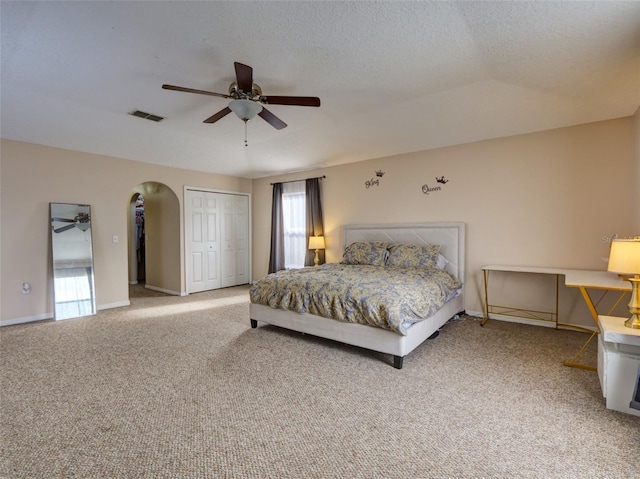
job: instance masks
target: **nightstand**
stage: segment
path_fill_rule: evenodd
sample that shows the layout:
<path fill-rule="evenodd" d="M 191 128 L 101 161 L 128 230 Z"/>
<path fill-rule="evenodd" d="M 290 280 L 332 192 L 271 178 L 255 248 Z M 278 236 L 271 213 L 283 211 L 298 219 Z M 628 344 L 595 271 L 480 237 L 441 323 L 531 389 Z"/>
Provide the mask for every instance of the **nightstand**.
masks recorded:
<path fill-rule="evenodd" d="M 606 316 L 599 316 L 600 333 L 598 340 L 598 373 L 607 408 L 637 416 L 640 416 L 640 411 L 629 407 L 635 390 L 640 366 L 640 330 L 624 327 L 625 318 Z"/>

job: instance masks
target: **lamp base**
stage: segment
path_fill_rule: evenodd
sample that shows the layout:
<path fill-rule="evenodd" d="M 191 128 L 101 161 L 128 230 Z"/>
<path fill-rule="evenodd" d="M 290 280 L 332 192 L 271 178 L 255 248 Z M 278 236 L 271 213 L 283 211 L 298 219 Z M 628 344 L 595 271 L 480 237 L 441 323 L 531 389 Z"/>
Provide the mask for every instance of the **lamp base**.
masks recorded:
<path fill-rule="evenodd" d="M 318 266 L 319 264 L 319 251 L 317 248 L 315 251 L 314 266 Z"/>
<path fill-rule="evenodd" d="M 640 317 L 635 314 L 625 321 L 624 325 L 629 328 L 636 329 L 640 329 Z"/>
<path fill-rule="evenodd" d="M 639 292 L 640 278 L 640 274 L 626 279 L 631 282 L 632 289 L 631 293 L 631 297 L 628 306 L 629 312 L 631 313 L 631 317 L 625 322 L 625 326 L 631 328 L 636 329 L 640 329 L 640 296 Z"/>

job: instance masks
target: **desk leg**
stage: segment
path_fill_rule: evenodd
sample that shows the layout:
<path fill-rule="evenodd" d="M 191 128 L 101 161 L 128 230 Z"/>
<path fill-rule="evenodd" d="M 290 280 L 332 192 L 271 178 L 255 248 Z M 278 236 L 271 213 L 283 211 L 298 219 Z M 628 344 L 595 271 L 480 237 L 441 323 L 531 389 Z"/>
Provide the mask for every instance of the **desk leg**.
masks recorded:
<path fill-rule="evenodd" d="M 489 271 L 487 270 L 483 270 L 484 282 L 484 291 L 485 295 L 484 310 L 484 316 L 481 322 L 481 326 L 485 326 L 484 325 L 489 319 L 489 315 L 488 308 L 489 310 L 488 301 L 488 277 Z"/>
<path fill-rule="evenodd" d="M 598 328 L 598 313 L 594 304 L 587 290 L 584 286 L 580 286 L 579 289 L 588 308 L 596 325 L 596 328 Z"/>
<path fill-rule="evenodd" d="M 582 364 L 577 362 L 578 359 L 582 354 L 591 342 L 599 334 L 598 323 L 598 313 L 594 304 L 586 288 L 580 285 L 579 289 L 596 325 L 596 331 L 593 332 L 578 352 L 572 359 L 564 361 L 564 366 L 579 368 L 594 371 L 598 369 L 595 367 Z"/>
<path fill-rule="evenodd" d="M 608 292 L 613 290 L 604 290 L 603 293 L 597 303 L 594 303 L 591 297 L 588 292 L 586 287 L 580 285 L 579 289 L 590 312 L 595 323 L 598 329 L 598 318 L 599 314 L 597 310 L 597 307 L 602 300 L 606 296 Z M 627 291 L 621 291 L 618 298 L 614 304 L 610 309 L 605 315 L 611 315 L 616 308 L 627 293 Z"/>
<path fill-rule="evenodd" d="M 594 331 L 578 352 L 572 359 L 564 361 L 563 363 L 565 366 L 579 368 L 588 370 L 592 371 L 596 371 L 598 369 L 594 366 L 591 366 L 582 364 L 577 362 L 577 360 L 582 354 L 587 347 L 591 342 L 599 333 L 598 331 Z"/>
<path fill-rule="evenodd" d="M 593 366 L 588 366 L 577 362 L 578 359 L 591 342 L 599 333 L 597 305 L 593 301 L 586 287 L 580 285 L 579 289 L 596 325 L 596 330 L 591 335 L 575 356 L 570 360 L 564 361 L 564 366 L 574 367 L 594 371 L 598 369 Z M 607 314 L 610 315 L 620 302 L 626 293 L 627 292 L 622 291 L 618 299 Z M 598 301 L 598 305 L 608 291 L 606 289 Z"/>

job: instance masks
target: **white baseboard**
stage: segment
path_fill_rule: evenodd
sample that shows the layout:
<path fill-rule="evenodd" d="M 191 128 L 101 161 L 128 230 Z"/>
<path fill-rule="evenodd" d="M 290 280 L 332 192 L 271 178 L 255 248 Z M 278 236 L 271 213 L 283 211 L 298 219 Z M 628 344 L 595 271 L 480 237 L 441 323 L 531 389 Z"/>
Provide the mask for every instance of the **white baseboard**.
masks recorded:
<path fill-rule="evenodd" d="M 551 321 L 537 320 L 533 319 L 516 317 L 512 316 L 497 314 L 490 314 L 490 320 L 498 320 L 500 321 L 517 323 L 550 328 L 555 328 L 555 322 Z"/>
<path fill-rule="evenodd" d="M 39 321 L 51 319 L 54 317 L 53 313 L 45 313 L 43 314 L 26 317 L 17 318 L 5 320 L 0 321 L 0 327 L 13 325 L 26 323 Z"/>
<path fill-rule="evenodd" d="M 130 301 L 125 301 L 119 302 L 100 305 L 97 306 L 96 309 L 99 310 L 113 309 L 114 308 L 130 306 Z"/>
<path fill-rule="evenodd" d="M 145 284 L 145 288 L 167 294 L 178 296 L 185 296 L 186 294 L 187 293 L 183 293 L 153 286 L 151 285 Z"/>
<path fill-rule="evenodd" d="M 43 314 L 26 317 L 17 318 L 5 320 L 0 321 L 0 327 L 21 324 L 46 320 L 54 319 L 54 313 L 45 313 Z M 96 310 L 103 310 L 121 307 L 130 306 L 130 301 L 121 301 L 123 302 L 109 303 L 110 304 L 97 305 Z"/>

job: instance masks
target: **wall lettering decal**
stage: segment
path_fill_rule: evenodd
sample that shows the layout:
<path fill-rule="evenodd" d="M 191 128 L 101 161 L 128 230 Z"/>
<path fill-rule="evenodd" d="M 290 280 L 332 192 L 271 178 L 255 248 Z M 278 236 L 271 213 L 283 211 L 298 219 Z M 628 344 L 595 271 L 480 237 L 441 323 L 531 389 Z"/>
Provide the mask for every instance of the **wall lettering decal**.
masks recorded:
<path fill-rule="evenodd" d="M 423 193 L 428 195 L 431 192 L 440 191 L 442 187 L 438 186 L 434 187 L 429 187 L 428 184 L 424 184 L 422 187 L 422 191 Z"/>
<path fill-rule="evenodd" d="M 427 195 L 432 192 L 442 191 L 442 187 L 441 186 L 437 186 L 431 187 L 427 184 L 424 184 L 421 189 L 423 193 Z M 434 178 L 438 184 L 440 184 L 444 185 L 450 181 L 443 176 L 439 177 Z"/>
<path fill-rule="evenodd" d="M 385 173 L 385 172 L 381 170 L 377 170 L 375 171 L 376 177 L 373 177 L 365 182 L 365 186 L 368 190 L 371 186 L 379 186 L 380 182 L 379 178 L 383 177 Z"/>

